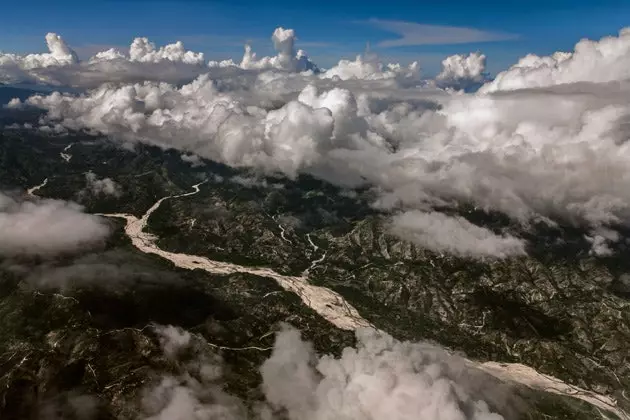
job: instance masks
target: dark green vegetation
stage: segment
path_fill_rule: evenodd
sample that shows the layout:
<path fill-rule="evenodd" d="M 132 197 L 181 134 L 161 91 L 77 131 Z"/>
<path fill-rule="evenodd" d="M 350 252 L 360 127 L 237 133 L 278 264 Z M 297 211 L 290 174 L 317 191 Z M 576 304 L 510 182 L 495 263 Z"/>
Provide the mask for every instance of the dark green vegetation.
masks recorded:
<path fill-rule="evenodd" d="M 400 339 L 431 339 L 480 360 L 518 361 L 574 384 L 614 396 L 628 408 L 621 391 L 630 389 L 630 371 L 626 359 L 630 349 L 628 286 L 620 276 L 626 270 L 623 261 L 590 258 L 578 232 L 565 246 L 549 247 L 558 231 L 532 238 L 532 256 L 498 261 L 480 261 L 434 254 L 387 234 L 386 218 L 370 208 L 371 191 L 344 191 L 306 176 L 293 180 L 261 177 L 209 162 L 198 168 L 182 161 L 178 153 L 140 145 L 132 152 L 101 138 L 78 134 L 60 136 L 8 128 L 0 133 L 0 190 L 16 192 L 50 179 L 39 195 L 78 201 L 90 212 L 144 213 L 158 198 L 187 191 L 206 176 L 209 180 L 195 196 L 165 201 L 150 221 L 150 230 L 160 236 L 159 246 L 172 251 L 196 254 L 246 265 L 267 265 L 283 273 L 300 274 L 326 252 L 326 257 L 309 271 L 311 282 L 339 291 L 366 319 Z M 116 232 L 103 248 L 50 261 L 22 259 L 0 260 L 0 419 L 36 419 L 53 406 L 63 411 L 68 399 L 76 395 L 93 395 L 98 399 L 101 418 L 134 418 L 133 406 L 143 385 L 158 373 L 175 369 L 162 354 L 151 323 L 179 325 L 206 338 L 209 343 L 236 349 L 251 346 L 269 348 L 279 321 L 286 321 L 300 328 L 321 353 L 336 353 L 353 342 L 352 334 L 336 329 L 271 280 L 243 274 L 213 276 L 199 270 L 180 270 L 158 257 L 144 255 L 131 246 L 122 233 L 120 222 L 112 222 Z M 225 389 L 249 401 L 260 399 L 258 367 L 270 352 L 255 350 L 221 350 L 226 366 Z M 579 401 L 546 393 L 523 393 L 532 404 L 518 418 L 594 419 L 598 411 Z M 43 286 L 52 271 L 75 267 L 99 263 L 117 268 L 95 276 L 74 272 L 62 286 Z M 96 195 L 86 190 L 85 172 L 92 170 L 100 179 L 109 177 L 121 186 L 120 196 Z M 505 225 L 505 220 L 462 210 L 463 216 L 489 218 L 487 225 Z M 70 142 L 72 159 L 66 163 L 59 155 Z"/>

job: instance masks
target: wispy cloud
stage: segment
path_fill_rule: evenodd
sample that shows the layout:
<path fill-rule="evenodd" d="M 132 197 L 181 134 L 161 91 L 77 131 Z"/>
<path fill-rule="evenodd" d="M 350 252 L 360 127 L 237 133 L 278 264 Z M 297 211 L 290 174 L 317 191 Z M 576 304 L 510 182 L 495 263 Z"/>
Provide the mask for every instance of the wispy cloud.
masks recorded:
<path fill-rule="evenodd" d="M 425 45 L 463 44 L 470 43 L 512 40 L 519 37 L 519 35 L 502 32 L 488 31 L 464 27 L 433 25 L 422 24 L 411 22 L 390 20 L 372 19 L 367 22 L 377 27 L 386 31 L 398 34 L 401 38 L 386 40 L 378 43 L 378 47 L 387 47 Z"/>

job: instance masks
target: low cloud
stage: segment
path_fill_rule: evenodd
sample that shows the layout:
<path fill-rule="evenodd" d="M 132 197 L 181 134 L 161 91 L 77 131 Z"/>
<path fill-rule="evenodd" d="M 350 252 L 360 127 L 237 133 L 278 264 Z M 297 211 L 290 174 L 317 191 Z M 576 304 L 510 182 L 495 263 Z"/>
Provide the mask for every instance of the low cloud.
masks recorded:
<path fill-rule="evenodd" d="M 60 200 L 42 199 L 34 201 L 22 201 L 0 193 L 0 255 L 9 256 L 28 255 L 51 256 L 57 254 L 78 251 L 101 243 L 109 234 L 108 225 L 100 218 L 84 213 L 82 207 L 77 204 Z"/>
<path fill-rule="evenodd" d="M 155 331 L 158 335 L 164 354 L 177 366 L 177 373 L 162 376 L 155 385 L 143 389 L 140 405 L 140 418 L 147 420 L 214 420 L 223 419 L 230 420 L 247 419 L 245 404 L 239 399 L 228 394 L 222 390 L 222 381 L 223 363 L 220 357 L 208 349 L 208 343 L 200 337 L 194 336 L 179 327 L 169 326 L 156 326 Z M 183 356 L 181 352 L 188 352 L 188 357 Z"/>
<path fill-rule="evenodd" d="M 281 183 L 271 183 L 267 181 L 264 177 L 254 176 L 255 175 L 247 176 L 236 175 L 229 178 L 229 182 L 235 183 L 247 188 L 268 188 L 281 189 L 285 186 Z"/>
<path fill-rule="evenodd" d="M 85 174 L 86 182 L 86 190 L 93 195 L 97 196 L 101 195 L 119 197 L 122 193 L 120 185 L 118 184 L 110 178 L 98 179 L 97 175 L 90 171 Z"/>
<path fill-rule="evenodd" d="M 424 343 L 400 342 L 383 333 L 368 329 L 357 331 L 357 348 L 345 348 L 339 358 L 316 355 L 311 343 L 302 339 L 298 330 L 285 326 L 277 335 L 271 355 L 261 368 L 265 401 L 253 408 L 254 418 L 267 419 L 311 420 L 326 418 L 340 418 L 356 420 L 412 419 L 469 420 L 500 420 L 504 418 L 497 410 L 514 413 L 517 400 L 511 394 L 510 388 L 487 375 L 468 367 L 464 361 L 436 346 Z M 179 373 L 163 376 L 156 384 L 145 389 L 141 405 L 145 419 L 173 420 L 178 419 L 247 419 L 245 404 L 221 389 L 223 363 L 202 338 L 172 326 L 157 326 L 156 330 L 166 356 L 177 363 Z"/>
<path fill-rule="evenodd" d="M 620 235 L 616 231 L 604 228 L 599 228 L 587 235 L 585 235 L 585 239 L 591 244 L 590 254 L 600 257 L 605 257 L 613 255 L 614 251 L 610 246 L 620 241 Z"/>
<path fill-rule="evenodd" d="M 425 343 L 399 342 L 386 334 L 369 329 L 360 330 L 356 333 L 357 347 L 344 349 L 340 358 L 329 356 L 317 356 L 311 344 L 302 340 L 299 331 L 286 326 L 277 336 L 272 355 L 262 366 L 263 387 L 267 400 L 272 407 L 285 410 L 290 420 L 303 420 L 329 418 L 372 419 L 376 420 L 432 418 L 446 420 L 499 420 L 504 418 L 495 412 L 497 407 L 503 409 L 509 392 L 507 387 L 502 387 L 495 381 L 466 367 L 464 361 L 448 354 L 441 348 Z M 490 408 L 489 403 L 496 407 Z"/>
<path fill-rule="evenodd" d="M 187 154 L 185 153 L 180 155 L 180 158 L 185 162 L 189 163 L 193 168 L 196 167 L 203 166 L 204 164 L 200 157 L 194 154 Z"/>
<path fill-rule="evenodd" d="M 474 225 L 461 217 L 451 217 L 442 213 L 432 212 L 411 211 L 394 216 L 390 228 L 392 233 L 428 249 L 441 253 L 448 253 L 468 257 L 505 257 L 525 254 L 525 241 L 508 234 L 498 235 L 488 229 Z"/>

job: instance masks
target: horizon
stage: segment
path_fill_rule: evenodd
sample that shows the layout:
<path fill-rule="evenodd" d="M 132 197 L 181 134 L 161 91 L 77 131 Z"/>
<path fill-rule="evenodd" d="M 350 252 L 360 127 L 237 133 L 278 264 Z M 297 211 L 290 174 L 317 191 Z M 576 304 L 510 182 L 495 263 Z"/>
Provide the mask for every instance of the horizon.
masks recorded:
<path fill-rule="evenodd" d="M 0 52 L 21 54 L 37 53 L 46 51 L 44 37 L 47 32 L 58 33 L 84 61 L 97 52 L 112 48 L 126 51 L 135 37 L 146 37 L 159 46 L 182 41 L 188 50 L 204 53 L 206 60 L 240 60 L 246 42 L 261 56 L 273 54 L 271 35 L 276 26 L 294 29 L 297 35 L 296 48 L 305 50 L 309 57 L 322 68 L 331 68 L 341 59 L 352 59 L 365 52 L 366 46 L 384 62 L 407 64 L 418 60 L 424 75 L 437 75 L 441 61 L 450 55 L 482 52 L 487 58 L 487 71 L 494 76 L 528 54 L 549 55 L 556 51 L 570 51 L 579 40 L 585 38 L 596 40 L 606 36 L 615 36 L 626 23 L 622 17 L 630 14 L 630 4 L 614 0 L 601 1 L 595 5 L 587 1 L 529 2 L 525 5 L 514 2 L 488 2 L 472 6 L 462 1 L 450 2 L 448 8 L 422 1 L 413 3 L 402 0 L 362 7 L 355 0 L 339 4 L 328 2 L 298 7 L 285 0 L 268 6 L 244 0 L 234 2 L 174 1 L 149 2 L 141 0 L 123 2 L 115 0 L 95 2 L 89 5 L 67 0 L 53 3 L 38 0 L 27 5 L 17 4 L 5 13 L 5 23 L 0 29 Z M 37 25 L 27 21 L 33 10 L 37 10 Z"/>

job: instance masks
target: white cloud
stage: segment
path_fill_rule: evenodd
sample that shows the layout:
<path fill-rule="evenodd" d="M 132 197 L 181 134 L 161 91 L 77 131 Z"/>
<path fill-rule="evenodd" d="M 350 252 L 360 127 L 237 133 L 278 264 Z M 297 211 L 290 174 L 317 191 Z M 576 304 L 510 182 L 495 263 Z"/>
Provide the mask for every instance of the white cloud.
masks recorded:
<path fill-rule="evenodd" d="M 332 147 L 333 117 L 327 108 L 316 109 L 300 101 L 291 101 L 280 109 L 267 112 L 259 108 L 245 106 L 230 95 L 218 92 L 208 76 L 201 76 L 192 83 L 178 88 L 169 85 L 148 83 L 118 87 L 107 85 L 78 98 L 67 95 L 36 96 L 29 99 L 29 104 L 49 109 L 51 117 L 63 119 L 63 125 L 70 128 L 90 127 L 103 133 L 118 134 L 128 138 L 154 142 L 159 145 L 172 146 L 170 136 L 181 138 L 182 143 L 175 146 L 202 156 L 237 166 L 259 166 L 272 170 L 279 170 L 290 176 L 295 176 L 299 170 L 317 161 L 326 148 Z"/>
<path fill-rule="evenodd" d="M 403 46 L 426 45 L 463 44 L 485 42 L 511 40 L 519 37 L 517 35 L 492 31 L 486 31 L 472 28 L 421 24 L 412 22 L 376 19 L 372 19 L 368 22 L 384 30 L 400 35 L 400 39 L 389 40 L 383 41 L 378 44 L 381 47 L 392 47 Z"/>
<path fill-rule="evenodd" d="M 600 91 L 589 93 L 540 92 L 497 96 L 459 95 L 441 98 L 441 110 L 432 109 L 427 103 L 398 99 L 398 91 L 354 94 L 351 90 L 336 88 L 321 92 L 312 84 L 276 110 L 246 104 L 238 92 L 219 92 L 206 75 L 191 83 L 178 88 L 163 84 L 146 83 L 116 87 L 107 85 L 80 97 L 56 94 L 30 98 L 28 103 L 48 109 L 50 118 L 71 129 L 87 128 L 105 133 L 176 148 L 235 166 L 254 166 L 270 171 L 280 171 L 293 178 L 298 172 L 310 172 L 342 184 L 362 179 L 381 188 L 383 209 L 399 203 L 409 207 L 448 203 L 454 200 L 472 202 L 482 208 L 501 211 L 524 223 L 540 215 L 594 227 L 627 220 L 630 197 L 625 181 L 630 176 L 624 157 L 628 152 L 624 119 L 629 111 L 621 91 L 613 95 Z"/>
<path fill-rule="evenodd" d="M 108 195 L 118 197 L 122 194 L 120 186 L 110 178 L 97 179 L 97 175 L 90 171 L 85 174 L 86 182 L 86 189 L 94 195 Z"/>
<path fill-rule="evenodd" d="M 478 52 L 466 55 L 460 54 L 450 56 L 442 61 L 442 70 L 435 79 L 440 86 L 457 89 L 462 89 L 479 84 L 485 80 L 485 64 L 486 56 Z"/>
<path fill-rule="evenodd" d="M 464 420 L 502 420 L 502 416 L 493 412 L 497 409 L 511 410 L 506 404 L 510 397 L 510 388 L 482 373 L 467 367 L 462 359 L 448 354 L 439 347 L 424 343 L 400 342 L 385 334 L 372 330 L 357 331 L 357 347 L 344 349 L 340 357 L 317 356 L 310 342 L 303 341 L 298 330 L 285 326 L 277 335 L 271 356 L 263 363 L 261 370 L 266 401 L 254 409 L 255 418 L 270 420 L 283 418 L 293 420 L 338 419 L 358 420 L 415 419 Z M 141 404 L 145 419 L 158 420 L 185 420 L 246 419 L 243 402 L 221 390 L 222 362 L 220 358 L 208 351 L 209 345 L 200 337 L 173 326 L 157 326 L 156 330 L 167 356 L 177 363 L 178 373 L 164 376 L 159 383 L 144 390 Z M 195 357 L 178 358 L 178 352 L 182 350 Z"/>
<path fill-rule="evenodd" d="M 194 154 L 187 154 L 185 153 L 180 155 L 180 158 L 185 162 L 190 163 L 191 167 L 196 167 L 203 166 L 204 164 L 200 157 Z"/>
<path fill-rule="evenodd" d="M 498 235 L 487 229 L 472 224 L 462 217 L 452 217 L 441 213 L 433 212 L 410 211 L 394 216 L 392 220 L 391 231 L 402 238 L 439 253 L 447 253 L 470 257 L 497 257 L 502 258 L 515 255 L 525 255 L 525 241 L 508 234 Z"/>
<path fill-rule="evenodd" d="M 38 76 L 36 72 L 30 72 L 41 68 L 62 67 L 70 66 L 78 63 L 78 56 L 65 42 L 60 36 L 54 33 L 48 33 L 46 36 L 46 41 L 49 53 L 21 55 L 0 53 L 0 82 L 31 81 L 40 81 L 45 80 Z"/>
<path fill-rule="evenodd" d="M 612 256 L 615 252 L 611 249 L 610 244 L 616 243 L 620 240 L 620 236 L 618 232 L 604 228 L 598 228 L 589 235 L 585 235 L 585 239 L 591 244 L 590 254 L 600 257 Z"/>
<path fill-rule="evenodd" d="M 123 84 L 106 84 L 79 96 L 57 94 L 32 96 L 26 103 L 48 110 L 44 123 L 58 124 L 68 129 L 88 129 L 129 140 L 147 142 L 235 166 L 256 168 L 260 173 L 281 172 L 290 177 L 306 172 L 344 186 L 368 184 L 380 193 L 375 205 L 384 210 L 421 211 L 428 213 L 434 206 L 455 207 L 462 201 L 484 210 L 502 212 L 527 229 L 532 220 L 549 220 L 583 227 L 589 232 L 630 222 L 630 145 L 630 106 L 627 101 L 630 83 L 585 83 L 488 94 L 455 94 L 410 82 L 402 70 L 387 69 L 376 61 L 364 58 L 337 66 L 337 73 L 349 69 L 346 79 L 277 70 L 244 70 L 234 66 L 215 70 L 181 86 L 154 82 Z M 460 86 L 483 79 L 484 55 L 477 53 L 447 58 L 437 84 Z M 284 31 L 277 34 L 279 56 L 292 57 L 294 33 Z M 487 243 L 479 242 L 481 254 L 487 253 Z M 609 40 L 596 48 L 619 43 Z"/>
<path fill-rule="evenodd" d="M 573 53 L 557 52 L 550 56 L 540 57 L 530 53 L 509 69 L 497 75 L 495 79 L 482 88 L 481 92 L 488 92 L 545 87 L 568 83 L 585 82 L 594 82 L 599 83 L 625 80 L 630 79 L 630 28 L 621 29 L 618 37 L 605 37 L 598 41 L 584 39 L 577 43 Z"/>
<path fill-rule="evenodd" d="M 196 336 L 178 327 L 157 325 L 154 330 L 158 335 L 165 355 L 175 363 L 177 371 L 163 376 L 158 384 L 143 389 L 140 410 L 142 420 L 229 420 L 246 419 L 246 413 L 243 402 L 221 390 L 222 383 L 223 365 L 221 358 L 210 351 L 208 344 L 203 338 Z M 190 357 L 183 358 L 179 356 L 181 351 L 186 351 Z"/>
<path fill-rule="evenodd" d="M 12 54 L 0 54 L 0 66 L 2 66 L 14 64 L 21 68 L 26 70 L 43 67 L 64 66 L 74 64 L 78 62 L 78 58 L 76 54 L 66 43 L 60 36 L 54 33 L 48 33 L 45 38 L 49 52 L 41 54 L 30 54 L 23 56 Z"/>
<path fill-rule="evenodd" d="M 13 83 L 22 82 L 81 87 L 95 87 L 104 82 L 136 82 L 148 80 L 165 81 L 172 83 L 189 82 L 201 74 L 211 72 L 220 73 L 227 68 L 231 73 L 239 69 L 256 71 L 272 69 L 292 72 L 309 71 L 317 71 L 317 66 L 309 60 L 304 51 L 295 49 L 296 34 L 292 29 L 277 28 L 273 33 L 272 40 L 278 54 L 274 56 L 257 59 L 250 47 L 246 45 L 246 52 L 239 66 L 232 60 L 205 62 L 204 54 L 187 50 L 181 41 L 158 47 L 146 37 L 135 38 L 126 53 L 114 48 L 99 52 L 86 61 L 80 62 L 75 52 L 56 34 L 48 34 L 46 38 L 50 52 L 46 54 L 32 54 L 24 56 L 0 53 L 0 82 Z"/>
<path fill-rule="evenodd" d="M 260 187 L 265 188 L 270 188 L 281 189 L 285 186 L 281 183 L 269 183 L 265 178 L 253 176 L 246 176 L 236 175 L 229 178 L 229 181 L 243 186 L 247 188 L 256 188 Z"/>
<path fill-rule="evenodd" d="M 174 357 L 181 351 L 190 346 L 192 337 L 190 333 L 180 328 L 169 325 L 167 326 L 156 326 L 155 330 L 158 334 L 162 348 L 166 356 L 170 357 Z"/>
<path fill-rule="evenodd" d="M 271 38 L 275 49 L 277 52 L 277 56 L 257 58 L 255 53 L 253 53 L 249 45 L 245 45 L 245 53 L 239 66 L 244 69 L 277 69 L 289 71 L 317 71 L 317 66 L 311 62 L 303 50 L 295 51 L 295 42 L 297 38 L 294 30 L 277 27 Z"/>
<path fill-rule="evenodd" d="M 181 41 L 158 48 L 146 38 L 136 38 L 131 45 L 128 52 L 124 53 L 113 48 L 99 52 L 87 61 L 80 62 L 76 53 L 57 34 L 49 33 L 46 38 L 50 53 L 40 54 L 31 54 L 23 56 L 14 54 L 0 54 L 0 82 L 11 83 L 25 82 L 80 87 L 92 87 L 104 82 L 148 80 L 163 80 L 178 83 L 184 80 L 188 81 L 208 70 L 204 62 L 203 54 L 185 50 Z"/>
<path fill-rule="evenodd" d="M 340 418 L 356 420 L 421 419 L 462 420 L 502 420 L 502 416 L 495 413 L 480 396 L 487 396 L 499 399 L 504 398 L 508 389 L 499 387 L 487 378 L 483 379 L 464 366 L 464 362 L 456 357 L 448 355 L 443 349 L 426 343 L 400 342 L 383 333 L 367 329 L 360 330 L 356 333 L 357 347 L 344 349 L 339 359 L 329 356 L 317 357 L 311 344 L 302 340 L 298 331 L 292 328 L 286 328 L 277 335 L 272 355 L 262 366 L 263 388 L 268 401 L 273 407 L 285 409 L 290 420 L 310 420 L 326 418 Z"/>
<path fill-rule="evenodd" d="M 324 72 L 320 77 L 331 79 L 338 78 L 342 80 L 358 79 L 359 80 L 371 80 L 392 79 L 398 77 L 402 77 L 418 79 L 420 70 L 418 62 L 413 62 L 408 66 L 404 67 L 397 64 L 389 64 L 385 65 L 379 61 L 375 54 L 367 54 L 364 56 L 358 55 L 354 61 L 342 60 L 335 66 Z"/>
<path fill-rule="evenodd" d="M 191 51 L 187 51 L 181 41 L 156 49 L 155 44 L 144 38 L 135 38 L 130 47 L 129 52 L 130 61 L 149 62 L 157 63 L 163 61 L 181 62 L 187 64 L 200 65 L 204 65 L 204 57 L 203 53 L 196 53 Z"/>
<path fill-rule="evenodd" d="M 61 253 L 72 252 L 101 243 L 109 233 L 109 228 L 100 218 L 84 213 L 79 205 L 59 200 L 42 199 L 33 202 L 29 201 L 19 201 L 0 193 L 0 255 L 10 256 L 23 255 L 32 255 L 49 256 Z"/>

